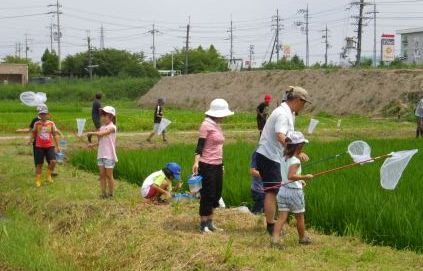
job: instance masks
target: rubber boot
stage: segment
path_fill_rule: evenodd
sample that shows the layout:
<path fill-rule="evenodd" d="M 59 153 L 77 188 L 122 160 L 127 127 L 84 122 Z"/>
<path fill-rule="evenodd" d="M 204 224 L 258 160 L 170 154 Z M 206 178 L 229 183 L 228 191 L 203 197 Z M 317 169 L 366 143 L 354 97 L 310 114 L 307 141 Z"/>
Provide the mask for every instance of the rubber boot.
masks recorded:
<path fill-rule="evenodd" d="M 41 179 L 41 175 L 36 175 L 35 180 L 35 184 L 37 188 L 40 187 L 41 187 L 42 183 Z"/>
<path fill-rule="evenodd" d="M 49 168 L 47 171 L 47 180 L 49 183 L 53 183 L 54 182 L 52 178 L 52 172 Z"/>

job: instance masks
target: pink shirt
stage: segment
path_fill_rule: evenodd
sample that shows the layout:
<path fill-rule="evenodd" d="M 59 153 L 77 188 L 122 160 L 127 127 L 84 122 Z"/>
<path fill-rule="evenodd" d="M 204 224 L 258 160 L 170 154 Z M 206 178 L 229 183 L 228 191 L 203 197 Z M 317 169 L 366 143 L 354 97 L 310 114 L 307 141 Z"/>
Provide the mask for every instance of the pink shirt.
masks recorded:
<path fill-rule="evenodd" d="M 109 129 L 113 129 L 114 131 L 108 135 L 99 137 L 98 150 L 97 159 L 101 159 L 102 158 L 112 160 L 116 162 L 118 161 L 116 153 L 116 138 L 117 128 L 111 121 L 108 125 L 104 125 L 100 127 L 99 131 L 101 132 L 106 130 Z"/>
<path fill-rule="evenodd" d="M 206 138 L 205 143 L 200 160 L 201 162 L 214 165 L 219 165 L 223 163 L 223 146 L 225 138 L 221 129 L 219 125 L 210 118 L 206 118 L 201 125 L 199 131 L 199 138 Z"/>

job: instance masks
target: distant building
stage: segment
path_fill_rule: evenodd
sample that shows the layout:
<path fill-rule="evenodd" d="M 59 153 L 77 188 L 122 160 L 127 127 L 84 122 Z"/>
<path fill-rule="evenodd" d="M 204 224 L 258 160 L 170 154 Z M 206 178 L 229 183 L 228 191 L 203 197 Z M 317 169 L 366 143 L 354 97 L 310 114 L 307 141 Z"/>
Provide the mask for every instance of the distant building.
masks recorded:
<path fill-rule="evenodd" d="M 26 64 L 0 64 L 0 84 L 5 84 L 14 83 L 23 84 L 23 85 L 28 83 L 28 65 Z"/>
<path fill-rule="evenodd" d="M 410 29 L 398 30 L 397 33 L 401 35 L 401 57 L 404 62 L 411 64 L 423 65 L 423 27 L 418 28 L 414 28 Z"/>

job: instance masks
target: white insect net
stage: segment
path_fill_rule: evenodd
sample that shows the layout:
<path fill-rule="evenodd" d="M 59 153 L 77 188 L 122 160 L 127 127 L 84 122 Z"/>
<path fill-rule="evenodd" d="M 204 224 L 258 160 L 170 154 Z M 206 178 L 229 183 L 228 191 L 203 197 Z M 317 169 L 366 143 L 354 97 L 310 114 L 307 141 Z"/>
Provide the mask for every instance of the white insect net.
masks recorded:
<path fill-rule="evenodd" d="M 160 121 L 159 127 L 157 133 L 159 135 L 161 135 L 166 128 L 171 124 L 171 121 L 165 118 L 162 118 L 161 123 Z"/>
<path fill-rule="evenodd" d="M 349 144 L 348 148 L 348 152 L 351 157 L 355 163 L 360 163 L 364 161 L 367 161 L 371 159 L 371 148 L 366 142 L 359 140 L 353 142 Z"/>
<path fill-rule="evenodd" d="M 395 152 L 393 152 L 391 157 L 385 160 L 380 170 L 381 180 L 380 178 L 381 185 L 384 189 L 393 190 L 397 185 L 401 177 L 404 170 L 412 158 L 419 150 L 415 149 L 414 150 L 410 150 Z"/>
<path fill-rule="evenodd" d="M 77 120 L 76 118 L 77 126 L 77 134 L 78 136 L 82 136 L 84 129 L 86 121 L 86 119 L 82 119 L 78 118 Z"/>
<path fill-rule="evenodd" d="M 47 101 L 47 97 L 45 93 L 41 92 L 39 92 L 35 93 L 31 91 L 27 91 L 20 94 L 20 98 L 21 102 L 28 106 L 38 106 L 45 103 Z"/>
<path fill-rule="evenodd" d="M 319 122 L 319 120 L 314 119 L 310 119 L 310 122 L 308 128 L 308 134 L 312 134 L 317 126 Z"/>

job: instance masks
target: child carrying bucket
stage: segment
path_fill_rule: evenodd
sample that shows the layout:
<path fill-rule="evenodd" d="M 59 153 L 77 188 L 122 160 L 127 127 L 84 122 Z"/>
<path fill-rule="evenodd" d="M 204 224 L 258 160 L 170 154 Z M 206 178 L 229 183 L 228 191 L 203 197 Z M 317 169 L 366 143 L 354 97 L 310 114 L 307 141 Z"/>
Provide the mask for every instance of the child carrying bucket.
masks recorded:
<path fill-rule="evenodd" d="M 113 170 L 117 161 L 118 161 L 116 153 L 116 136 L 117 132 L 116 121 L 116 112 L 114 107 L 110 106 L 106 106 L 100 109 L 101 121 L 102 126 L 100 127 L 99 131 L 93 132 L 89 132 L 85 135 L 90 136 L 98 136 L 98 144 L 90 144 L 90 146 L 94 146 L 98 145 L 97 164 L 99 168 L 100 176 L 99 180 L 100 180 L 101 195 L 101 199 L 112 198 L 114 194 L 114 183 Z"/>
<path fill-rule="evenodd" d="M 309 180 L 313 178 L 312 174 L 301 175 L 301 163 L 298 156 L 302 151 L 304 144 L 309 142 L 308 141 L 301 132 L 294 131 L 287 134 L 287 145 L 284 151 L 284 156 L 281 165 L 282 184 L 277 195 L 277 202 L 279 213 L 279 218 L 275 225 L 271 240 L 272 245 L 280 245 L 280 235 L 283 227 L 287 220 L 289 212 L 294 213 L 295 215 L 300 244 L 311 244 L 311 239 L 305 235 L 305 224 L 304 219 L 305 205 L 303 188 L 305 185 L 305 180 Z"/>
<path fill-rule="evenodd" d="M 53 184 L 52 173 L 54 170 L 56 163 L 56 155 L 55 150 L 60 153 L 60 149 L 57 129 L 55 123 L 49 120 L 50 115 L 47 106 L 43 105 L 43 106 L 39 108 L 38 113 L 39 120 L 35 122 L 32 131 L 30 139 L 28 145 L 36 144 L 33 146 L 34 154 L 34 160 L 36 167 L 36 174 L 35 181 L 36 187 L 40 187 L 42 183 L 41 177 L 42 171 L 42 167 L 45 159 L 48 163 L 47 176 L 47 181 Z"/>
<path fill-rule="evenodd" d="M 181 169 L 180 165 L 174 162 L 170 162 L 161 170 L 155 172 L 151 174 L 145 179 L 143 183 L 140 191 L 145 203 L 149 203 L 153 201 L 159 201 L 160 199 L 164 199 L 168 200 L 172 198 L 171 192 L 174 191 L 179 190 L 182 184 L 180 175 L 181 173 Z M 172 189 L 172 181 L 174 180 L 178 181 L 174 189 Z"/>

